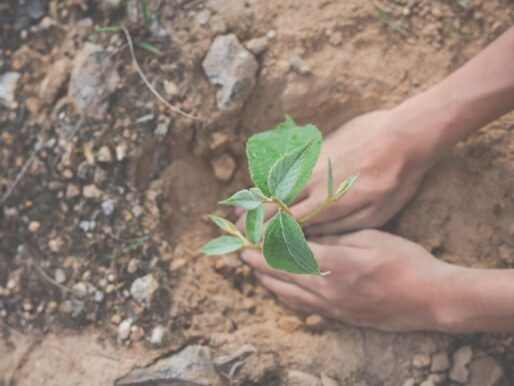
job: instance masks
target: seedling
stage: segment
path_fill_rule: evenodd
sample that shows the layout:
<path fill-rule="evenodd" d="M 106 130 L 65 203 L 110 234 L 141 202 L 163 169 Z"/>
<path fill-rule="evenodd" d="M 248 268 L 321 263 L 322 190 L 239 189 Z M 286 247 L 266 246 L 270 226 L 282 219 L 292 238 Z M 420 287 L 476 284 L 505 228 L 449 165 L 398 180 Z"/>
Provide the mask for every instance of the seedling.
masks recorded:
<path fill-rule="evenodd" d="M 370 1 L 370 3 L 375 11 L 378 15 L 380 19 L 379 24 L 382 24 L 403 35 L 403 36 L 407 36 L 407 32 L 389 16 L 386 13 L 380 6 L 372 1 Z"/>
<path fill-rule="evenodd" d="M 235 251 L 242 248 L 250 248 L 261 250 L 268 265 L 272 268 L 295 274 L 304 274 L 323 275 L 315 258 L 305 239 L 302 226 L 324 211 L 346 194 L 358 177 L 353 175 L 345 179 L 335 190 L 331 163 L 328 159 L 328 192 L 326 200 L 317 208 L 301 219 L 296 219 L 291 213 L 289 207 L 306 184 L 319 157 L 322 141 L 321 132 L 313 125 L 299 126 L 287 115 L 285 121 L 272 130 L 253 135 L 247 142 L 246 149 L 250 174 L 255 187 L 241 190 L 219 204 L 230 205 L 246 210 L 244 235 L 232 222 L 211 214 L 210 219 L 227 234 L 210 241 L 202 248 L 202 252 L 209 255 L 219 255 Z M 275 205 L 278 210 L 267 225 L 261 243 L 261 236 L 264 219 L 264 205 Z"/>

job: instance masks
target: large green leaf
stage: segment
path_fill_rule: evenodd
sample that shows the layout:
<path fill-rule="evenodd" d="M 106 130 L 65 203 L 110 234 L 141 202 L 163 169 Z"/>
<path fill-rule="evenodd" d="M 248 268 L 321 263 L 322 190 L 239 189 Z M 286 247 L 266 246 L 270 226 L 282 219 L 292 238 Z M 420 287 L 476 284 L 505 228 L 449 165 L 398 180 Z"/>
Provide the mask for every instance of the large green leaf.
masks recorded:
<path fill-rule="evenodd" d="M 308 166 L 312 169 L 315 165 L 320 152 L 322 139 L 321 134 L 317 128 L 311 124 L 303 126 L 299 126 L 287 115 L 285 121 L 272 130 L 253 135 L 248 141 L 246 147 L 246 151 L 249 167 L 251 177 L 255 185 L 262 190 L 265 195 L 270 196 L 271 193 L 267 184 L 267 179 L 272 165 L 280 158 L 286 154 L 314 140 L 315 141 L 309 152 L 309 159 Z M 300 181 L 298 185 L 303 187 L 310 176 L 305 176 L 305 181 Z M 295 197 L 301 189 L 295 191 Z"/>
<path fill-rule="evenodd" d="M 230 236 L 222 236 L 208 242 L 201 250 L 204 253 L 210 255 L 218 255 L 232 252 L 237 250 L 243 247 L 244 245 L 243 241 L 236 237 Z"/>
<path fill-rule="evenodd" d="M 296 274 L 309 274 L 320 275 L 321 273 L 317 262 L 304 237 L 301 227 L 291 215 L 281 212 L 274 216 L 267 226 L 264 234 L 263 253 L 267 264 L 272 268 Z"/>
<path fill-rule="evenodd" d="M 257 208 L 261 204 L 262 200 L 258 193 L 254 191 L 259 188 L 252 188 L 251 190 L 245 189 L 241 190 L 236 193 L 231 197 L 223 201 L 219 202 L 219 204 L 227 205 L 231 205 L 245 209 L 250 210 Z"/>
<path fill-rule="evenodd" d="M 254 209 L 250 210 L 246 213 L 245 224 L 245 230 L 246 236 L 250 242 L 254 244 L 258 244 L 259 242 L 261 232 L 264 218 L 264 205 L 262 204 Z"/>
<path fill-rule="evenodd" d="M 269 189 L 272 195 L 278 198 L 287 204 L 291 203 L 304 186 L 302 182 L 306 183 L 312 172 L 313 165 L 310 162 L 309 153 L 315 141 L 313 140 L 304 145 L 286 154 L 276 161 L 270 170 L 267 181 Z"/>

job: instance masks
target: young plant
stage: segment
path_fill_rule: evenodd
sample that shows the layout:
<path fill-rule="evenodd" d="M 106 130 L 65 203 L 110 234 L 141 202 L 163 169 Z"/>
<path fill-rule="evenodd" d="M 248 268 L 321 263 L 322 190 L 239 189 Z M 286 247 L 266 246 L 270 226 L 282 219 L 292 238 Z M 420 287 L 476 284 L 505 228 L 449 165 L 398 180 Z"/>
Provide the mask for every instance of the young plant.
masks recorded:
<path fill-rule="evenodd" d="M 247 142 L 246 150 L 251 178 L 256 187 L 242 190 L 220 203 L 246 209 L 244 234 L 238 230 L 234 224 L 225 219 L 211 215 L 211 220 L 220 228 L 228 234 L 212 240 L 201 249 L 204 254 L 218 255 L 235 251 L 241 248 L 251 248 L 261 250 L 268 265 L 272 268 L 295 274 L 305 274 L 322 275 L 317 262 L 305 239 L 302 226 L 343 197 L 356 180 L 358 176 L 351 176 L 346 179 L 335 190 L 331 163 L 328 159 L 328 192 L 326 200 L 317 208 L 303 218 L 299 219 L 293 218 L 289 206 L 299 194 L 308 181 L 319 156 L 322 142 L 321 132 L 313 125 L 299 126 L 287 115 L 285 121 L 272 130 L 253 135 Z M 262 243 L 261 239 L 264 217 L 264 205 L 275 205 L 278 211 L 270 220 L 265 229 Z"/>

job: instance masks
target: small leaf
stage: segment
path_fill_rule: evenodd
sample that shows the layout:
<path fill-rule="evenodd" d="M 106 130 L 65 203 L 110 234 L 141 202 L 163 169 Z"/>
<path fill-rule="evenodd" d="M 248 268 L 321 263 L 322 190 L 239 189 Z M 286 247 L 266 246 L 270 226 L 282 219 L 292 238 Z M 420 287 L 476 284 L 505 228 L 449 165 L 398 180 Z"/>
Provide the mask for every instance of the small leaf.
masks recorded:
<path fill-rule="evenodd" d="M 311 175 L 313 166 L 309 165 L 309 153 L 315 142 L 314 140 L 309 142 L 305 145 L 283 156 L 271 167 L 267 182 L 271 194 L 288 204 L 290 204 L 301 190 Z"/>
<path fill-rule="evenodd" d="M 345 179 L 339 186 L 336 191 L 335 195 L 336 199 L 340 199 L 343 195 L 347 193 L 349 189 L 350 189 L 357 179 L 359 175 L 354 175 Z"/>
<path fill-rule="evenodd" d="M 228 253 L 235 251 L 243 247 L 244 245 L 243 241 L 236 237 L 230 236 L 222 236 L 208 242 L 200 251 L 204 253 L 210 255 L 216 255 Z"/>
<path fill-rule="evenodd" d="M 330 158 L 328 158 L 328 196 L 329 198 L 334 196 L 334 182 L 333 177 L 332 164 Z"/>
<path fill-rule="evenodd" d="M 310 151 L 309 163 L 314 167 L 320 152 L 322 139 L 320 131 L 314 125 L 310 124 L 303 126 L 299 126 L 293 121 L 291 117 L 286 116 L 285 121 L 272 130 L 267 131 L 253 135 L 248 141 L 246 145 L 246 151 L 251 178 L 255 185 L 268 197 L 271 195 L 267 183 L 267 179 L 270 169 L 277 160 L 284 155 L 314 140 L 315 142 Z M 303 181 L 299 185 L 303 186 L 307 181 Z M 300 192 L 301 188 L 297 190 L 295 196 Z"/>
<path fill-rule="evenodd" d="M 236 235 L 238 232 L 236 226 L 231 222 L 218 216 L 213 215 L 209 215 L 209 218 L 220 228 L 224 231 L 231 235 Z"/>
<path fill-rule="evenodd" d="M 147 42 L 141 41 L 134 41 L 135 45 L 143 49 L 155 54 L 160 54 L 161 52 L 160 50 L 153 45 Z"/>
<path fill-rule="evenodd" d="M 264 234 L 263 253 L 267 264 L 272 268 L 295 274 L 309 274 L 320 275 L 319 266 L 304 237 L 301 227 L 291 215 L 281 212 L 273 217 L 267 226 Z"/>
<path fill-rule="evenodd" d="M 245 233 L 247 238 L 251 243 L 255 244 L 259 243 L 260 236 L 263 224 L 264 218 L 264 205 L 260 204 L 256 209 L 250 210 L 246 213 L 245 224 Z"/>
<path fill-rule="evenodd" d="M 218 203 L 220 204 L 227 205 L 232 205 L 241 208 L 249 210 L 257 208 L 261 204 L 262 200 L 254 191 L 245 189 L 236 193 L 231 197 Z"/>
<path fill-rule="evenodd" d="M 122 32 L 122 28 L 119 26 L 108 26 L 106 27 L 97 27 L 96 26 L 95 31 L 100 33 L 104 32 L 109 33 L 115 33 Z"/>

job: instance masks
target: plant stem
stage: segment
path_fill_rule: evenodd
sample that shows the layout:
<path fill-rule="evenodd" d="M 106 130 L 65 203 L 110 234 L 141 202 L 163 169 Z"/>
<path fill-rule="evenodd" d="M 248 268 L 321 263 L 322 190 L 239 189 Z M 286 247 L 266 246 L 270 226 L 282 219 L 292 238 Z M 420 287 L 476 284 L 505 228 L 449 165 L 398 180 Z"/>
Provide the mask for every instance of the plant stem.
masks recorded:
<path fill-rule="evenodd" d="M 277 205 L 280 208 L 278 209 L 292 216 L 292 214 L 288 206 L 283 202 L 279 199 L 273 196 L 271 199 L 273 203 Z"/>
<path fill-rule="evenodd" d="M 299 220 L 300 225 L 304 225 L 305 224 L 324 211 L 334 202 L 336 201 L 335 197 L 328 197 L 322 204 L 304 217 Z"/>

